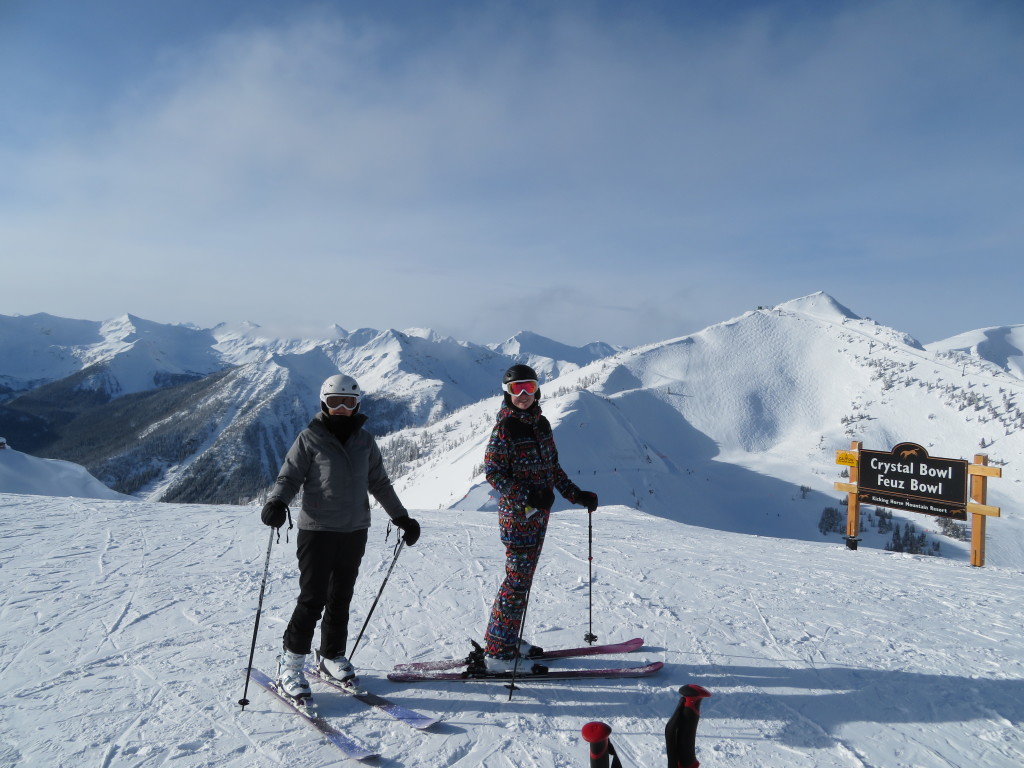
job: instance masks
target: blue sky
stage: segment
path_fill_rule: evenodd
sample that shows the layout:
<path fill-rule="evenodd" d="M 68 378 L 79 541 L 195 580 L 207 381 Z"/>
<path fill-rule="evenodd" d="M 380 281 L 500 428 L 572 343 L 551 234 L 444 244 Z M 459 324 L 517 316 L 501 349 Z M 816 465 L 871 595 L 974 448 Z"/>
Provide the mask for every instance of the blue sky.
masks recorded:
<path fill-rule="evenodd" d="M 0 257 L 3 261 L 1 313 L 105 319 L 128 312 L 157 321 L 212 324 L 248 320 L 282 331 L 310 333 L 335 323 L 347 328 L 426 327 L 467 340 L 493 343 L 526 328 L 568 343 L 640 344 L 683 335 L 757 307 L 824 290 L 855 311 L 928 342 L 980 327 L 1024 323 L 1019 296 L 1024 276 L 1024 3 L 995 0 L 887 0 L 855 2 L 357 2 L 0 0 Z"/>

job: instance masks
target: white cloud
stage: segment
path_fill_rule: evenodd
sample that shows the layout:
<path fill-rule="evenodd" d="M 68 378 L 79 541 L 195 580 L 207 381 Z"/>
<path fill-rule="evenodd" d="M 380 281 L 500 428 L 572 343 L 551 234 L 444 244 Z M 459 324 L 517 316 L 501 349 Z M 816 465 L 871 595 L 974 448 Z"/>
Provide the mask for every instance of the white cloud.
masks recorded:
<path fill-rule="evenodd" d="M 1012 130 L 1020 124 L 1021 14 L 989 4 L 906 1 L 846 5 L 799 19 L 767 10 L 747 13 L 731 24 L 673 25 L 648 17 L 554 14 L 528 22 L 501 11 L 467 12 L 460 22 L 428 39 L 390 23 L 357 22 L 326 9 L 302 12 L 290 25 L 240 28 L 165 55 L 109 108 L 102 129 L 64 136 L 15 155 L 0 147 L 9 177 L 0 183 L 0 249 L 22 265 L 18 310 L 111 317 L 142 298 L 155 319 L 208 323 L 246 318 L 269 323 L 299 311 L 312 325 L 432 326 L 467 339 L 480 330 L 491 292 L 527 297 L 552 327 L 532 329 L 557 337 L 630 343 L 697 329 L 723 317 L 722 309 L 776 282 L 847 279 L 850 293 L 871 295 L 878 278 L 857 273 L 858 264 L 910 264 L 888 278 L 906 288 L 923 259 L 942 250 L 952 266 L 979 248 L 1007 269 L 1023 235 L 1007 199 L 1021 199 L 1020 145 Z M 335 305 L 304 298 L 310 290 L 330 291 L 352 267 L 365 285 Z M 77 290 L 95 263 L 120 276 L 110 286 L 92 285 L 88 305 Z M 558 286 L 570 286 L 590 309 L 584 322 L 571 301 L 560 306 Z M 678 285 L 699 274 L 700 291 L 681 299 Z M 520 264 L 538 265 L 532 283 L 514 279 Z M 514 322 L 490 334 L 493 340 L 524 327 Z M 857 297 L 818 283 L 852 303 Z"/>

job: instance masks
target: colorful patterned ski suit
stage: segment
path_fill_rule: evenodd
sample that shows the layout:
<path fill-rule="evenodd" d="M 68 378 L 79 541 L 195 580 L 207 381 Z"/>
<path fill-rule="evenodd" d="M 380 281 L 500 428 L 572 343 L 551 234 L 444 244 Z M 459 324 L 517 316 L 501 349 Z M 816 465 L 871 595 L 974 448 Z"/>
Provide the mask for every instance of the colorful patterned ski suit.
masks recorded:
<path fill-rule="evenodd" d="M 550 424 L 536 403 L 525 412 L 507 404 L 499 412 L 485 454 L 485 469 L 487 480 L 501 495 L 498 503 L 501 538 L 506 547 L 506 574 L 493 605 L 485 636 L 485 654 L 496 658 L 509 659 L 515 656 L 528 595 L 544 541 L 550 510 L 527 509 L 527 496 L 531 490 L 556 488 L 570 503 L 577 503 L 581 491 L 567 476 L 560 466 Z"/>

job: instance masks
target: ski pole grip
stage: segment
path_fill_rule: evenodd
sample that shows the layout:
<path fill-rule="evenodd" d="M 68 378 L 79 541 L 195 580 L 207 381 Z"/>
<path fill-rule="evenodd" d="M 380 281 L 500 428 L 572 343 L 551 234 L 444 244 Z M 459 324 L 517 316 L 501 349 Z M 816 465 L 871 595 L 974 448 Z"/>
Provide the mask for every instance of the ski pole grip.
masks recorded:
<path fill-rule="evenodd" d="M 609 764 L 609 738 L 612 731 L 611 727 L 605 723 L 597 721 L 592 721 L 583 726 L 581 731 L 583 739 L 590 744 L 589 756 L 591 768 L 607 768 Z"/>
<path fill-rule="evenodd" d="M 693 684 L 683 685 L 678 691 L 683 698 L 683 705 L 688 708 L 694 710 L 699 718 L 701 700 L 712 696 L 711 692 L 701 686 Z"/>
<path fill-rule="evenodd" d="M 700 764 L 695 755 L 695 738 L 700 715 L 700 701 L 713 695 L 702 686 L 691 684 L 680 687 L 679 692 L 682 697 L 678 704 L 675 712 L 667 724 L 665 731 L 668 760 L 668 768 L 699 768 Z"/>

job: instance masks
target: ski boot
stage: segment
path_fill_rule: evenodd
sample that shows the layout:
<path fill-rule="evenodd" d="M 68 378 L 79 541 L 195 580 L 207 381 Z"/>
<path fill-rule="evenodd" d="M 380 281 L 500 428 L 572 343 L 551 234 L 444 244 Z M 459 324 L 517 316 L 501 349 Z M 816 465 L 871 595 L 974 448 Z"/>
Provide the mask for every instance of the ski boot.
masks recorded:
<path fill-rule="evenodd" d="M 344 655 L 332 658 L 327 658 L 316 652 L 315 658 L 317 671 L 324 677 L 338 683 L 356 693 L 361 692 L 359 685 L 359 679 L 352 664 Z"/>
<path fill-rule="evenodd" d="M 293 653 L 285 648 L 278 658 L 278 675 L 276 683 L 278 689 L 281 693 L 302 706 L 312 705 L 312 700 L 311 688 L 303 672 L 306 655 Z"/>

